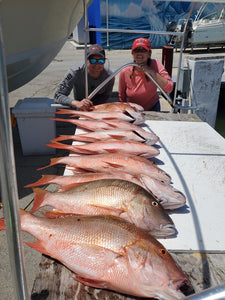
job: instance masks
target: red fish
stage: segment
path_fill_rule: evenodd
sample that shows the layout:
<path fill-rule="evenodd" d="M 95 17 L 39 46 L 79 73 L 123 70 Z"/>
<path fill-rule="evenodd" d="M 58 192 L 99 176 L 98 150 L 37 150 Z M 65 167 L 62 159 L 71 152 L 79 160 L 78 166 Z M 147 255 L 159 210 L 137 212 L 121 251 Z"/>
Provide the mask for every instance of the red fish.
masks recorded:
<path fill-rule="evenodd" d="M 72 175 L 63 176 L 51 175 L 43 175 L 38 181 L 28 185 L 25 187 L 32 187 L 50 184 L 55 184 L 59 185 L 58 190 L 61 191 L 66 191 L 72 188 L 80 185 L 84 183 L 102 179 L 119 179 L 129 181 L 137 184 L 143 187 L 155 197 L 163 207 L 165 209 L 173 210 L 181 207 L 185 205 L 186 201 L 185 195 L 180 191 L 176 189 L 170 185 L 167 185 L 158 180 L 146 175 L 141 174 L 139 175 L 133 175 L 123 172 L 119 172 L 114 170 L 113 172 L 94 173 L 90 172 L 86 173 L 80 173 Z"/>
<path fill-rule="evenodd" d="M 61 141 L 66 140 L 70 140 L 85 142 L 92 142 L 109 140 L 113 141 L 115 140 L 119 140 L 134 141 L 149 144 L 153 144 L 149 142 L 151 140 L 147 140 L 137 132 L 128 130 L 103 130 L 101 131 L 96 131 L 78 134 L 70 135 L 62 135 L 51 140 L 51 142 Z M 152 140 L 153 142 L 154 144 L 154 140 Z"/>
<path fill-rule="evenodd" d="M 167 184 L 170 184 L 172 178 L 165 171 L 157 167 L 154 163 L 147 159 L 143 157 L 133 155 L 123 154 L 99 154 L 97 155 L 88 155 L 72 156 L 68 156 L 56 158 L 51 159 L 50 164 L 44 167 L 37 169 L 40 170 L 58 164 L 65 164 L 73 168 L 74 172 L 82 172 L 86 171 L 97 172 L 113 172 L 113 170 L 120 171 L 134 175 L 145 174 L 161 181 Z"/>
<path fill-rule="evenodd" d="M 55 113 L 60 114 L 72 114 L 72 117 L 77 117 L 77 116 L 89 119 L 102 121 L 103 120 L 121 120 L 133 123 L 134 124 L 142 124 L 144 121 L 144 114 L 133 110 L 134 109 L 130 110 L 127 109 L 121 112 L 119 111 L 106 112 L 88 111 L 89 112 L 71 110 L 63 109 L 60 110 Z"/>
<path fill-rule="evenodd" d="M 105 121 L 107 120 L 101 121 L 97 121 L 81 119 L 67 119 L 66 119 L 55 118 L 50 120 L 53 120 L 58 121 L 67 122 L 71 123 L 85 129 L 92 131 L 113 130 L 117 129 L 122 130 L 128 130 L 136 132 L 138 134 L 144 138 L 145 138 L 147 144 L 155 144 L 159 139 L 159 137 L 153 133 L 147 131 L 142 128 L 141 127 L 131 123 L 119 120 L 115 121 L 116 120 Z"/>
<path fill-rule="evenodd" d="M 102 141 L 84 144 L 85 145 L 69 145 L 56 142 L 52 143 L 47 143 L 46 145 L 53 148 L 64 149 L 66 149 L 76 153 L 85 154 L 95 154 L 114 153 L 127 154 L 138 155 L 142 157 L 151 158 L 156 156 L 160 153 L 158 149 L 153 146 L 145 144 L 139 142 L 119 140 L 119 141 L 115 140 L 115 141 L 108 140 L 106 141 Z"/>
<path fill-rule="evenodd" d="M 89 182 L 62 192 L 51 192 L 38 188 L 34 188 L 34 201 L 33 208 L 29 211 L 32 213 L 36 211 L 41 207 L 47 206 L 51 206 L 58 211 L 69 214 L 94 215 L 112 215 L 120 217 L 147 231 L 150 231 L 153 236 L 164 238 L 175 234 L 175 228 L 172 220 L 153 196 L 140 186 L 134 183 L 118 179 L 102 179 Z"/>
<path fill-rule="evenodd" d="M 73 272 L 76 280 L 94 288 L 108 289 L 138 297 L 152 297 L 163 300 L 180 300 L 185 298 L 179 289 L 184 285 L 188 286 L 190 283 L 182 271 L 162 244 L 149 234 L 130 223 L 120 218 L 111 216 L 67 216 L 53 219 L 49 219 L 32 215 L 24 211 L 20 211 L 21 229 L 37 239 L 26 244 L 34 249 L 59 261 Z M 5 229 L 4 220 L 0 219 L 0 230 Z"/>
<path fill-rule="evenodd" d="M 143 107 L 135 103 L 127 102 L 128 103 L 122 102 L 110 102 L 112 103 L 107 103 L 96 105 L 92 107 L 92 110 L 97 111 L 105 111 L 103 112 L 112 111 L 123 111 L 127 109 L 128 109 L 136 111 L 144 111 Z"/>

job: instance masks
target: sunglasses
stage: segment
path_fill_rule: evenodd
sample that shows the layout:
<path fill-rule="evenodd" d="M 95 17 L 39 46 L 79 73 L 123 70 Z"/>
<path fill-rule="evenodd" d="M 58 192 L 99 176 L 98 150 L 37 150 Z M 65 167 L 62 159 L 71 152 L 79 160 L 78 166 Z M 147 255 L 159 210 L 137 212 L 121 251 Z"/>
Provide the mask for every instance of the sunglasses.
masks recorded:
<path fill-rule="evenodd" d="M 105 63 L 105 60 L 104 59 L 100 59 L 90 58 L 89 60 L 90 64 L 96 64 L 97 63 L 101 65 Z"/>
<path fill-rule="evenodd" d="M 137 48 L 133 50 L 134 53 L 138 53 L 139 52 L 141 53 L 150 52 L 144 48 Z"/>

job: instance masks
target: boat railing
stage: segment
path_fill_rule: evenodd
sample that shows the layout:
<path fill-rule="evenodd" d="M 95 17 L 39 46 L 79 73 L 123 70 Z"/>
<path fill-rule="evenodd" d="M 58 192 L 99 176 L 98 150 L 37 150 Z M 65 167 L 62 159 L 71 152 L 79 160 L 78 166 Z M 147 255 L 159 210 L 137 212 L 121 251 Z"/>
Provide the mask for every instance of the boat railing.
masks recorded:
<path fill-rule="evenodd" d="M 123 69 L 128 66 L 134 66 L 138 67 L 138 64 L 136 63 L 127 63 L 119 68 L 114 72 L 99 85 L 87 98 L 91 100 L 98 91 L 102 88 L 113 78 Z M 172 103 L 172 100 L 168 94 L 164 92 L 164 91 L 152 77 L 148 72 L 145 72 L 145 73 L 153 82 L 160 90 L 169 102 Z"/>

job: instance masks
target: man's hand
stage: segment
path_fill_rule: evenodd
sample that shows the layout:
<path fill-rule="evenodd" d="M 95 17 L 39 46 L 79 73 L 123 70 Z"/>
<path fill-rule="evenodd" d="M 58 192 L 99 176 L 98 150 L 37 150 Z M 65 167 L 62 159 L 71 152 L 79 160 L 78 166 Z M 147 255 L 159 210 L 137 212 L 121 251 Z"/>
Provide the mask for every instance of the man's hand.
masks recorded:
<path fill-rule="evenodd" d="M 76 109 L 84 111 L 88 111 L 92 110 L 92 108 L 93 104 L 91 100 L 84 98 L 84 99 L 80 101 L 74 100 L 71 102 L 71 107 L 78 108 Z"/>

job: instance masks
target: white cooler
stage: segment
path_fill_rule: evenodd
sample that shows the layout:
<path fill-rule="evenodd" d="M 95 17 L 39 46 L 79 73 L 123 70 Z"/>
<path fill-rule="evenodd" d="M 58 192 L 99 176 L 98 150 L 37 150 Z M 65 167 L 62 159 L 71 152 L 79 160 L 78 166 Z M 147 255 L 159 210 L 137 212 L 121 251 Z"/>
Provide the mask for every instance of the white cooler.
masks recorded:
<path fill-rule="evenodd" d="M 12 111 L 16 118 L 18 126 L 23 155 L 36 155 L 55 154 L 56 149 L 46 146 L 46 143 L 49 143 L 51 139 L 56 138 L 56 125 L 55 121 L 49 119 L 55 117 L 55 108 L 50 106 L 55 102 L 51 99 L 47 98 L 25 98 L 18 101 Z"/>

